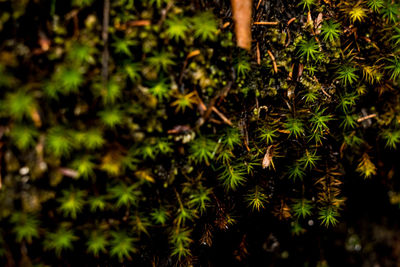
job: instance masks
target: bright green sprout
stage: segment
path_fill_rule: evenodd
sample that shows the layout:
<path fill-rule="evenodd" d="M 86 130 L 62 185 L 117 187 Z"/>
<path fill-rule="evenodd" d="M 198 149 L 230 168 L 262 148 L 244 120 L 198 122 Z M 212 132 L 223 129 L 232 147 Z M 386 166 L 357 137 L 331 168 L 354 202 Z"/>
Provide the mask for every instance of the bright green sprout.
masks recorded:
<path fill-rule="evenodd" d="M 235 157 L 231 149 L 223 148 L 218 151 L 218 153 L 217 160 L 222 162 L 222 163 L 226 165 L 231 163 L 231 160 Z"/>
<path fill-rule="evenodd" d="M 331 226 L 335 226 L 338 222 L 337 216 L 338 218 L 339 214 L 335 208 L 331 206 L 326 206 L 328 207 L 321 208 L 319 212 L 319 217 L 317 217 L 321 220 L 321 224 L 325 225 L 327 227 Z"/>
<path fill-rule="evenodd" d="M 95 61 L 93 54 L 95 51 L 95 49 L 85 44 L 82 44 L 74 43 L 68 53 L 67 58 L 71 61 L 76 63 L 77 64 L 87 63 L 88 64 L 93 64 Z"/>
<path fill-rule="evenodd" d="M 378 12 L 378 14 L 380 10 L 384 5 L 384 0 L 368 0 L 367 5 L 367 6 L 375 12 Z"/>
<path fill-rule="evenodd" d="M 240 55 L 242 56 L 239 56 L 236 65 L 235 63 L 235 68 L 238 76 L 241 77 L 245 77 L 251 70 L 251 66 L 249 60 L 246 56 Z"/>
<path fill-rule="evenodd" d="M 311 116 L 310 121 L 312 126 L 312 130 L 314 133 L 318 132 L 322 134 L 324 132 L 330 129 L 329 128 L 327 124 L 327 123 L 332 120 L 332 115 L 323 115 L 326 109 L 322 109 L 322 110 L 317 109 L 313 115 Z"/>
<path fill-rule="evenodd" d="M 92 212 L 101 211 L 105 210 L 107 203 L 105 198 L 106 197 L 101 195 L 99 196 L 93 196 L 88 199 L 88 203 L 90 207 L 90 211 Z"/>
<path fill-rule="evenodd" d="M 341 81 L 344 86 L 351 85 L 360 77 L 355 73 L 357 70 L 356 68 L 348 64 L 345 64 L 340 66 L 337 72 L 338 77 Z"/>
<path fill-rule="evenodd" d="M 112 232 L 111 234 L 113 238 L 110 243 L 111 243 L 111 248 L 110 252 L 111 256 L 117 256 L 121 263 L 125 258 L 129 260 L 131 259 L 131 254 L 137 252 L 137 250 L 134 246 L 134 242 L 138 241 L 137 240 L 137 239 L 131 237 L 125 232 L 122 231 L 118 232 Z"/>
<path fill-rule="evenodd" d="M 174 97 L 178 98 L 173 102 L 172 101 L 171 106 L 176 106 L 175 112 L 177 113 L 181 111 L 183 113 L 185 112 L 186 108 L 188 108 L 193 109 L 193 105 L 196 104 L 197 104 L 198 100 L 197 99 L 196 91 L 193 91 L 193 92 L 186 94 L 178 94 Z"/>
<path fill-rule="evenodd" d="M 165 225 L 169 217 L 169 215 L 167 209 L 166 209 L 162 207 L 155 209 L 153 210 L 150 215 L 154 222 L 157 224 Z"/>
<path fill-rule="evenodd" d="M 81 212 L 85 203 L 84 198 L 86 195 L 86 191 L 81 190 L 77 190 L 72 188 L 73 189 L 67 190 L 63 190 L 62 192 L 63 196 L 58 199 L 58 201 L 60 204 L 59 210 L 63 212 L 64 217 L 70 216 L 72 219 L 76 219 L 77 215 L 77 214 Z"/>
<path fill-rule="evenodd" d="M 385 146 L 394 149 L 396 149 L 397 144 L 400 142 L 400 130 L 394 130 L 386 129 L 388 130 L 384 130 L 381 134 L 382 137 L 386 142 Z"/>
<path fill-rule="evenodd" d="M 93 157 L 91 156 L 84 156 L 74 160 L 72 163 L 72 168 L 76 170 L 78 172 L 79 176 L 85 179 L 89 178 L 94 176 L 94 173 L 95 163 L 93 163 Z"/>
<path fill-rule="evenodd" d="M 194 140 L 190 143 L 189 152 L 190 154 L 189 158 L 195 162 L 196 163 L 205 163 L 209 166 L 210 161 L 214 156 L 214 151 L 216 150 L 217 144 L 216 142 L 211 139 L 204 136 L 200 136 Z"/>
<path fill-rule="evenodd" d="M 309 10 L 312 8 L 310 7 L 316 4 L 316 1 L 314 0 L 301 0 L 299 4 L 297 5 L 299 6 L 303 6 L 303 11 L 306 7 Z"/>
<path fill-rule="evenodd" d="M 17 242 L 21 242 L 24 240 L 28 242 L 29 244 L 32 243 L 32 238 L 38 238 L 39 236 L 39 230 L 38 232 L 39 224 L 39 220 L 34 215 L 26 213 L 18 212 L 14 212 L 11 217 L 10 221 L 13 225 L 13 231 L 16 235 L 16 240 Z"/>
<path fill-rule="evenodd" d="M 104 105 L 109 104 L 113 104 L 119 99 L 122 97 L 122 88 L 120 84 L 118 82 L 116 78 L 112 78 L 107 84 L 104 90 L 101 86 L 100 93 L 100 94 L 103 100 Z"/>
<path fill-rule="evenodd" d="M 125 72 L 128 76 L 129 78 L 132 82 L 136 82 L 140 81 L 141 77 L 140 73 L 141 69 L 141 67 L 140 63 L 125 63 L 124 68 L 123 68 Z"/>
<path fill-rule="evenodd" d="M 333 20 L 327 20 L 329 21 L 324 21 L 321 28 L 321 33 L 323 36 L 323 40 L 325 41 L 329 40 L 330 42 L 334 42 L 335 40 L 339 38 L 341 30 L 340 29 L 340 25 L 339 23 L 335 23 Z"/>
<path fill-rule="evenodd" d="M 394 42 L 394 44 L 396 47 L 399 43 L 400 45 L 400 28 L 398 27 L 394 27 L 394 33 L 393 33 L 391 38 Z"/>
<path fill-rule="evenodd" d="M 164 98 L 168 98 L 170 93 L 170 88 L 168 84 L 167 84 L 165 80 L 161 80 L 149 89 L 149 92 L 156 97 L 161 102 L 162 102 Z"/>
<path fill-rule="evenodd" d="M 385 5 L 381 10 L 382 17 L 387 21 L 391 23 L 395 23 L 397 22 L 400 15 L 400 5 L 398 4 L 392 3 L 388 1 L 387 1 Z"/>
<path fill-rule="evenodd" d="M 357 125 L 357 116 L 354 114 L 346 114 L 345 116 L 341 117 L 342 121 L 340 125 L 344 129 L 354 129 Z"/>
<path fill-rule="evenodd" d="M 19 90 L 13 93 L 8 93 L 5 98 L 5 101 L 2 103 L 3 107 L 0 107 L 2 109 L 8 113 L 11 117 L 17 120 L 21 120 L 24 116 L 25 117 L 29 118 L 33 109 L 34 109 L 36 105 L 35 100 L 32 95 L 27 92 L 24 90 Z"/>
<path fill-rule="evenodd" d="M 73 144 L 71 136 L 70 131 L 61 126 L 57 126 L 52 128 L 48 131 L 48 132 L 45 145 L 46 145 L 46 149 L 52 154 L 58 157 L 63 156 L 69 155 L 72 149 Z"/>
<path fill-rule="evenodd" d="M 359 3 L 352 7 L 348 10 L 348 14 L 350 17 L 350 21 L 353 23 L 358 22 L 362 22 L 365 18 L 367 15 L 367 11 L 360 3 L 362 2 L 359 2 Z"/>
<path fill-rule="evenodd" d="M 104 253 L 108 252 L 106 248 L 108 244 L 108 241 L 106 235 L 103 233 L 98 232 L 100 231 L 93 231 L 90 236 L 87 242 L 86 243 L 88 252 L 91 253 L 96 257 L 98 257 L 100 252 Z"/>
<path fill-rule="evenodd" d="M 316 90 L 310 90 L 310 89 L 306 91 L 303 97 L 303 98 L 307 104 L 310 103 L 315 103 L 318 98 L 318 95 Z"/>
<path fill-rule="evenodd" d="M 296 118 L 289 118 L 291 117 L 287 118 L 287 122 L 284 123 L 284 127 L 288 132 L 289 130 L 289 137 L 293 135 L 294 135 L 295 138 L 298 138 L 299 136 L 304 134 L 304 128 L 303 124 L 301 120 Z"/>
<path fill-rule="evenodd" d="M 102 135 L 102 131 L 100 129 L 94 128 L 87 131 L 79 131 L 75 134 L 75 138 L 76 142 L 83 146 L 87 149 L 92 150 L 100 148 L 105 144 L 105 140 Z"/>
<path fill-rule="evenodd" d="M 167 3 L 171 0 L 149 0 L 149 2 L 151 5 L 155 4 L 155 5 L 158 9 L 161 8 L 164 3 Z"/>
<path fill-rule="evenodd" d="M 189 196 L 190 201 L 188 203 L 190 206 L 200 210 L 200 214 L 203 214 L 206 210 L 208 203 L 211 201 L 210 196 L 212 192 L 212 189 L 210 188 L 206 188 L 202 186 L 198 189 Z"/>
<path fill-rule="evenodd" d="M 131 206 L 129 205 L 137 206 L 141 193 L 138 189 L 138 184 L 135 184 L 128 186 L 124 183 L 121 182 L 120 184 L 114 186 L 109 189 L 109 192 L 112 198 L 117 200 L 116 204 L 117 208 L 119 208 L 123 206 Z"/>
<path fill-rule="evenodd" d="M 339 101 L 338 108 L 341 108 L 344 113 L 349 113 L 351 107 L 355 106 L 356 102 L 356 101 L 358 97 L 356 93 L 347 93 L 340 97 Z"/>
<path fill-rule="evenodd" d="M 277 129 L 275 129 L 271 127 L 265 127 L 267 128 L 262 127 L 258 129 L 259 132 L 258 137 L 264 142 L 268 145 L 268 144 L 272 144 L 274 141 L 278 136 L 278 134 Z"/>
<path fill-rule="evenodd" d="M 140 214 L 136 213 L 136 214 L 130 217 L 130 219 L 133 225 L 132 230 L 137 233 L 138 237 L 140 238 L 141 233 L 143 233 L 149 236 L 149 233 L 147 229 L 151 226 L 151 223 L 148 218 L 144 217 L 143 214 Z"/>
<path fill-rule="evenodd" d="M 308 168 L 312 169 L 312 168 L 316 167 L 316 163 L 322 158 L 315 153 L 318 151 L 314 150 L 313 152 L 308 152 L 310 151 L 306 150 L 305 153 L 302 158 L 299 159 L 299 163 L 301 163 L 304 167 L 304 169 Z"/>
<path fill-rule="evenodd" d="M 239 130 L 236 128 L 227 128 L 225 134 L 222 138 L 222 142 L 227 148 L 232 150 L 233 149 L 239 145 L 241 144 L 241 139 Z"/>
<path fill-rule="evenodd" d="M 301 57 L 305 57 L 308 62 L 310 59 L 316 60 L 317 54 L 319 54 L 319 46 L 315 41 L 314 39 L 309 39 L 311 40 L 302 40 L 299 45 L 298 52 L 298 53 Z"/>
<path fill-rule="evenodd" d="M 197 217 L 196 215 L 196 211 L 194 210 L 192 210 L 181 205 L 179 209 L 177 211 L 177 215 L 175 221 L 178 226 L 183 225 L 184 225 L 187 220 L 192 221 L 193 221 L 193 219 Z"/>
<path fill-rule="evenodd" d="M 222 182 L 226 189 L 231 190 L 236 190 L 239 186 L 244 184 L 246 180 L 245 176 L 247 172 L 244 165 L 242 164 L 238 164 L 234 165 L 228 165 L 224 167 L 221 168 L 223 168 L 223 172 L 219 175 L 218 179 Z"/>
<path fill-rule="evenodd" d="M 29 126 L 21 125 L 16 125 L 11 129 L 10 134 L 10 136 L 13 142 L 17 147 L 17 148 L 21 150 L 25 150 L 32 147 L 35 143 L 35 140 L 39 135 L 38 131 L 34 128 Z"/>
<path fill-rule="evenodd" d="M 295 215 L 299 218 L 300 217 L 304 218 L 311 215 L 313 213 L 311 212 L 312 208 L 311 201 L 303 198 L 296 201 L 292 206 L 292 210 L 293 210 Z"/>
<path fill-rule="evenodd" d="M 288 177 L 293 180 L 296 181 L 296 179 L 300 179 L 301 180 L 305 177 L 306 173 L 305 174 L 304 169 L 300 161 L 296 161 L 296 163 L 289 167 L 288 172 L 289 176 Z"/>
<path fill-rule="evenodd" d="M 175 64 L 174 57 L 175 57 L 173 53 L 162 51 L 160 52 L 154 52 L 152 56 L 148 58 L 148 62 L 152 68 L 153 67 L 158 73 L 160 70 L 164 70 L 162 71 L 167 72 L 170 66 L 176 65 Z"/>
<path fill-rule="evenodd" d="M 211 12 L 204 12 L 199 14 L 192 18 L 193 27 L 194 31 L 194 36 L 195 38 L 199 38 L 204 41 L 209 40 L 214 41 L 216 38 L 218 30 L 218 24 L 214 16 Z"/>
<path fill-rule="evenodd" d="M 245 198 L 248 203 L 248 207 L 251 207 L 253 211 L 255 210 L 260 211 L 260 210 L 265 208 L 265 205 L 268 201 L 268 197 L 263 191 L 261 187 L 257 186 L 256 187 L 249 191 L 249 192 L 245 197 Z"/>
<path fill-rule="evenodd" d="M 186 18 L 173 16 L 175 17 L 170 18 L 165 21 L 165 23 L 167 26 L 166 32 L 169 38 L 174 40 L 177 41 L 185 39 L 187 32 L 189 28 L 189 20 Z"/>
<path fill-rule="evenodd" d="M 178 228 L 173 230 L 170 236 L 170 242 L 173 246 L 172 256 L 177 255 L 179 259 L 183 258 L 190 255 L 190 251 L 189 248 L 190 244 L 194 241 L 190 238 L 191 232 L 192 231 L 185 228 Z"/>
<path fill-rule="evenodd" d="M 100 118 L 100 119 L 104 124 L 105 125 L 111 128 L 113 128 L 118 125 L 121 124 L 124 118 L 124 114 L 123 113 L 119 108 L 115 107 L 111 108 L 108 108 L 99 112 L 98 114 Z"/>
<path fill-rule="evenodd" d="M 81 72 L 78 68 L 68 67 L 64 67 L 63 65 L 55 74 L 55 83 L 57 83 L 61 86 L 62 90 L 63 93 L 67 94 L 72 92 L 74 93 L 78 92 L 79 87 L 83 84 L 84 80 L 84 78 Z"/>
<path fill-rule="evenodd" d="M 72 242 L 78 240 L 78 237 L 74 235 L 73 231 L 64 227 L 60 227 L 55 233 L 51 233 L 46 234 L 46 238 L 44 242 L 44 248 L 47 250 L 55 250 L 56 256 L 60 256 L 62 251 L 67 250 L 72 250 L 73 246 Z"/>
<path fill-rule="evenodd" d="M 390 74 L 391 74 L 390 79 L 393 79 L 391 80 L 396 81 L 400 74 L 400 60 L 399 58 L 395 56 L 393 59 L 388 59 L 388 60 L 391 64 L 385 67 L 385 69 L 389 70 Z"/>
<path fill-rule="evenodd" d="M 120 39 L 119 38 L 115 38 L 115 40 L 112 45 L 114 48 L 115 53 L 123 54 L 127 56 L 132 56 L 131 50 L 130 47 L 137 45 L 137 42 L 133 40 L 129 40 L 124 38 Z"/>

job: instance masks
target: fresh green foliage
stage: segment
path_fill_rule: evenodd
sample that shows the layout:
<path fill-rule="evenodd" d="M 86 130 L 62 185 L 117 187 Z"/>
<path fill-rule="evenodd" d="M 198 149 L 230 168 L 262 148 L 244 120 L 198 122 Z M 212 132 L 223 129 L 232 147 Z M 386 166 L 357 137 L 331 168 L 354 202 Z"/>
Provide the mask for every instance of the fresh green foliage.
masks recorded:
<path fill-rule="evenodd" d="M 45 249 L 50 250 L 54 250 L 57 256 L 60 256 L 63 251 L 68 250 L 72 250 L 73 248 L 73 242 L 79 239 L 78 238 L 74 233 L 73 230 L 67 228 L 63 226 L 62 226 L 55 232 L 51 232 L 46 235 L 46 239 L 44 241 L 44 245 Z"/>
<path fill-rule="evenodd" d="M 69 155 L 72 150 L 73 146 L 73 144 L 71 136 L 70 131 L 61 126 L 57 126 L 50 129 L 49 128 L 48 134 L 46 140 L 46 147 L 49 153 L 56 156 L 60 157 L 61 156 L 65 156 Z"/>
<path fill-rule="evenodd" d="M 151 216 L 154 222 L 158 224 L 165 225 L 169 217 L 168 211 L 165 208 L 161 207 L 157 209 L 154 209 L 152 213 L 151 212 Z"/>
<path fill-rule="evenodd" d="M 118 231 L 120 232 L 111 232 L 112 238 L 110 242 L 111 246 L 110 252 L 111 256 L 116 256 L 122 262 L 125 258 L 130 259 L 131 259 L 131 254 L 136 252 L 137 250 L 134 245 L 134 242 L 138 241 L 134 238 L 129 236 L 126 232 L 122 231 Z"/>
<path fill-rule="evenodd" d="M 2 109 L 8 112 L 12 118 L 17 119 L 15 120 L 20 120 L 24 117 L 25 117 L 29 118 L 31 114 L 32 109 L 35 108 L 36 104 L 35 105 L 35 100 L 32 95 L 25 91 L 26 90 L 21 90 L 21 89 L 17 91 L 6 95 L 4 105 Z"/>
<path fill-rule="evenodd" d="M 245 174 L 247 173 L 245 168 L 246 167 L 240 164 L 237 164 L 233 165 L 228 165 L 224 167 L 222 167 L 224 171 L 220 174 L 218 178 L 223 184 L 227 190 L 235 190 L 240 186 L 244 184 L 246 180 Z"/>
<path fill-rule="evenodd" d="M 339 214 L 335 208 L 331 206 L 327 206 L 320 209 L 319 214 L 319 219 L 321 220 L 321 224 L 325 225 L 326 227 L 330 226 L 334 226 L 338 223 L 338 219 L 336 218 L 340 215 Z"/>
<path fill-rule="evenodd" d="M 14 226 L 13 231 L 16 235 L 16 239 L 19 243 L 23 240 L 27 241 L 28 243 L 32 243 L 32 239 L 34 238 L 38 238 L 39 236 L 39 221 L 34 215 L 25 213 L 17 212 L 16 212 L 11 215 L 10 221 Z"/>
<path fill-rule="evenodd" d="M 200 136 L 191 142 L 189 150 L 190 152 L 190 159 L 197 163 L 202 162 L 206 163 L 207 165 L 209 164 L 211 159 L 214 157 L 214 153 L 217 147 L 215 146 L 217 146 L 216 142 L 212 140 L 212 139 L 205 136 Z"/>
<path fill-rule="evenodd" d="M 246 201 L 248 202 L 248 206 L 252 208 L 253 212 L 255 210 L 260 211 L 260 210 L 265 208 L 265 205 L 268 201 L 268 197 L 259 186 L 256 186 L 254 189 L 250 190 L 248 194 L 246 196 Z"/>
<path fill-rule="evenodd" d="M 390 78 L 393 80 L 397 80 L 400 74 L 400 59 L 397 57 L 395 57 L 391 59 L 388 59 L 388 61 L 390 64 L 385 67 L 389 71 L 391 75 Z"/>
<path fill-rule="evenodd" d="M 90 236 L 86 244 L 87 246 L 87 251 L 91 253 L 95 256 L 98 257 L 100 253 L 100 252 L 105 253 L 107 252 L 106 246 L 108 245 L 108 241 L 107 238 L 104 233 L 102 233 L 98 231 L 93 231 Z"/>
<path fill-rule="evenodd" d="M 382 7 L 383 7 L 385 3 L 384 0 L 368 0 L 367 5 L 367 6 L 375 12 L 379 12 Z"/>
<path fill-rule="evenodd" d="M 12 137 L 13 142 L 19 149 L 24 150 L 25 150 L 31 147 L 35 144 L 35 140 L 38 136 L 39 135 L 38 131 L 34 128 L 29 126 L 21 125 L 15 125 L 12 129 L 10 133 L 11 139 Z"/>
<path fill-rule="evenodd" d="M 340 24 L 335 22 L 332 20 L 326 20 L 328 21 L 324 21 L 321 28 L 321 33 L 323 36 L 323 40 L 333 42 L 339 38 L 341 30 L 340 29 Z"/>
<path fill-rule="evenodd" d="M 177 41 L 184 39 L 186 34 L 189 29 L 189 21 L 187 18 L 183 17 L 174 17 L 167 19 L 165 23 L 167 26 L 166 32 L 169 38 L 174 40 Z"/>
<path fill-rule="evenodd" d="M 193 242 L 191 238 L 190 239 L 191 232 L 190 230 L 183 228 L 177 228 L 177 229 L 173 231 L 170 237 L 170 243 L 173 244 L 172 256 L 177 255 L 179 259 L 180 259 L 189 255 L 190 255 L 189 245 Z"/>
<path fill-rule="evenodd" d="M 117 200 L 116 205 L 116 207 L 128 206 L 131 205 L 136 206 L 138 202 L 140 194 L 140 191 L 138 191 L 138 186 L 137 184 L 133 184 L 129 186 L 124 183 L 120 183 L 108 189 L 113 199 Z"/>
<path fill-rule="evenodd" d="M 307 8 L 309 10 L 312 8 L 310 7 L 316 4 L 315 0 L 301 0 L 299 4 L 298 5 L 303 7 L 303 9 Z"/>
<path fill-rule="evenodd" d="M 300 217 L 305 218 L 311 215 L 313 213 L 311 212 L 312 208 L 311 201 L 306 199 L 298 199 L 292 206 L 292 210 L 293 208 L 294 214 L 298 217 Z"/>
<path fill-rule="evenodd" d="M 299 45 L 298 52 L 299 56 L 300 56 L 307 59 L 306 60 L 307 62 L 311 60 L 309 59 L 316 60 L 319 53 L 319 46 L 314 39 L 310 39 L 308 40 L 302 40 Z"/>
<path fill-rule="evenodd" d="M 400 130 L 395 130 L 387 129 L 383 131 L 382 130 L 381 136 L 384 141 L 385 139 L 385 146 L 388 147 L 395 149 L 397 145 L 400 141 Z"/>
<path fill-rule="evenodd" d="M 86 192 L 82 190 L 79 190 L 71 188 L 70 190 L 63 190 L 62 192 L 63 196 L 58 199 L 59 204 L 60 202 L 60 208 L 59 206 L 60 211 L 62 211 L 65 217 L 69 216 L 73 219 L 77 218 L 77 214 L 81 212 L 85 203 L 84 198 L 86 194 Z"/>
<path fill-rule="evenodd" d="M 353 66 L 349 64 L 344 64 L 339 67 L 337 71 L 337 76 L 344 86 L 351 85 L 360 77 L 356 74 L 357 69 Z"/>
<path fill-rule="evenodd" d="M 297 138 L 304 134 L 304 127 L 302 121 L 298 118 L 294 118 L 288 117 L 286 122 L 284 124 L 285 129 L 289 132 L 289 136 L 293 136 Z"/>
<path fill-rule="evenodd" d="M 382 9 L 381 8 L 382 17 L 391 23 L 395 23 L 398 21 L 400 14 L 400 5 L 393 2 L 387 1 Z"/>
<path fill-rule="evenodd" d="M 166 71 L 164 72 L 168 71 L 169 67 L 175 65 L 174 56 L 172 53 L 168 52 L 167 52 L 163 50 L 163 51 L 153 53 L 153 55 L 148 58 L 148 62 L 151 67 L 152 67 L 158 72 L 161 70 Z"/>
<path fill-rule="evenodd" d="M 199 14 L 192 18 L 194 33 L 195 38 L 199 38 L 204 41 L 206 40 L 210 40 L 212 41 L 216 39 L 218 29 L 218 25 L 213 14 L 210 12 L 204 12 Z"/>
<path fill-rule="evenodd" d="M 104 124 L 106 126 L 113 128 L 118 125 L 122 123 L 124 116 L 123 112 L 118 108 L 116 107 L 112 107 L 114 108 L 108 108 L 99 112 L 98 114 L 100 118 L 100 119 Z"/>

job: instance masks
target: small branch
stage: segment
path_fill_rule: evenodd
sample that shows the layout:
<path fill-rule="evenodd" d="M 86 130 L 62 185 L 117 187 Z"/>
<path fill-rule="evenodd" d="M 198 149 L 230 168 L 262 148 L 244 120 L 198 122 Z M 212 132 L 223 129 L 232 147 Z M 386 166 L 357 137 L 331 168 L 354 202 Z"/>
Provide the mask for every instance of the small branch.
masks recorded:
<path fill-rule="evenodd" d="M 263 21 L 260 21 L 252 23 L 255 25 L 277 25 L 280 23 L 278 22 L 269 22 Z"/>
<path fill-rule="evenodd" d="M 216 108 L 214 107 L 212 107 L 212 111 L 216 113 L 225 123 L 231 126 L 232 126 L 232 122 L 223 114 Z"/>
<path fill-rule="evenodd" d="M 278 70 L 275 58 L 271 51 L 267 50 L 267 52 L 271 59 L 273 63 L 273 67 L 276 74 L 278 71 Z"/>
<path fill-rule="evenodd" d="M 358 119 L 357 120 L 358 123 L 369 119 L 373 118 L 377 116 L 376 114 L 371 114 L 366 116 L 365 116 Z"/>
<path fill-rule="evenodd" d="M 109 24 L 110 6 L 110 0 L 104 0 L 103 13 L 103 22 L 102 37 L 103 43 L 102 64 L 102 79 L 103 87 L 106 87 L 108 80 L 108 63 L 109 59 L 108 42 L 108 36 L 109 38 L 108 31 Z"/>

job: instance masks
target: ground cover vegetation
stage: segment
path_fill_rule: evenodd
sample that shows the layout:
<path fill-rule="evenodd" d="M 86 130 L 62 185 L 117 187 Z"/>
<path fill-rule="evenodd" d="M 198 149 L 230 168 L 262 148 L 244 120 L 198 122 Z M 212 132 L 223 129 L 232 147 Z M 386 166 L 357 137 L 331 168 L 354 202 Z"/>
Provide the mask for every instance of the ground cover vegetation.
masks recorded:
<path fill-rule="evenodd" d="M 68 1 L 0 0 L 0 263 L 9 266 L 49 266 L 79 263 L 89 266 L 98 265 L 177 266 L 216 264 L 222 259 L 233 264 L 246 264 L 251 257 L 260 261 L 259 251 L 271 252 L 270 262 L 290 260 L 287 252 L 274 254 L 275 235 L 269 234 L 261 242 L 257 236 L 262 224 L 277 229 L 289 240 L 317 231 L 320 235 L 340 226 L 351 191 L 343 191 L 345 184 L 363 184 L 375 179 L 383 182 L 393 205 L 400 205 L 400 184 L 395 178 L 399 170 L 395 161 L 400 140 L 400 4 L 395 1 L 373 0 L 360 1 L 308 0 L 295 1 L 275 0 L 254 1 L 252 20 L 252 47 L 250 52 L 236 47 L 230 1 L 127 0 L 107 1 L 80 0 Z M 329 260 L 317 254 L 314 259 L 304 258 L 312 265 L 327 266 Z"/>

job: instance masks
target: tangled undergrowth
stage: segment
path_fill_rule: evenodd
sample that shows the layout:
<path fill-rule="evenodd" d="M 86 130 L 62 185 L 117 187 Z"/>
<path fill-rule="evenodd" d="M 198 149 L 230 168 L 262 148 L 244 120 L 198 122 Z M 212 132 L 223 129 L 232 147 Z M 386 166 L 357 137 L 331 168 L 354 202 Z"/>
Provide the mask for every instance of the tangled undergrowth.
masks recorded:
<path fill-rule="evenodd" d="M 1 161 L 0 218 L 1 229 L 0 262 L 7 264 L 71 264 L 78 260 L 87 264 L 129 264 L 161 266 L 198 264 L 218 233 L 240 229 L 243 239 L 231 255 L 239 262 L 250 252 L 246 246 L 246 221 L 262 217 L 281 222 L 291 235 L 301 235 L 308 231 L 311 221 L 323 229 L 339 224 L 341 211 L 346 207 L 346 198 L 341 189 L 348 171 L 371 180 L 376 176 L 389 177 L 388 186 L 393 204 L 400 204 L 398 182 L 389 179 L 399 171 L 392 162 L 385 163 L 385 154 L 394 155 L 400 140 L 399 80 L 400 76 L 400 5 L 394 1 L 374 0 L 361 1 L 295 0 L 254 1 L 252 31 L 253 37 L 252 50 L 248 52 L 235 48 L 229 1 L 118 0 L 107 2 L 110 6 L 92 0 L 56 1 L 0 1 L 0 157 Z"/>

